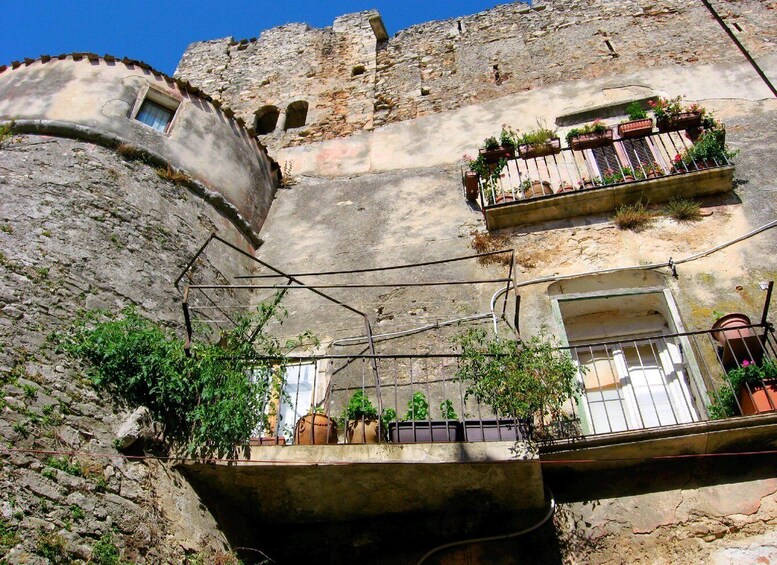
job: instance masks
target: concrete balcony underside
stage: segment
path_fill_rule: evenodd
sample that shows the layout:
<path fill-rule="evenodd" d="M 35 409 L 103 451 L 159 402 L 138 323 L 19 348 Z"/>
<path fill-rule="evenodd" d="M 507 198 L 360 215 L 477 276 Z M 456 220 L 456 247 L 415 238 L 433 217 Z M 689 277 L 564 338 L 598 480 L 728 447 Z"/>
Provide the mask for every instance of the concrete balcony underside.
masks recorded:
<path fill-rule="evenodd" d="M 445 511 L 466 501 L 498 511 L 510 512 L 543 507 L 544 501 L 541 469 L 538 455 L 525 455 L 521 445 L 509 442 L 413 444 L 299 446 L 255 446 L 245 461 L 183 464 L 180 468 L 209 506 L 216 505 L 220 516 L 238 515 L 257 523 L 306 523 L 352 520 L 358 518 L 408 513 Z"/>
<path fill-rule="evenodd" d="M 734 166 L 729 165 L 692 172 L 587 189 L 506 203 L 488 207 L 484 210 L 487 228 L 491 230 L 583 216 L 608 213 L 625 204 L 632 204 L 639 200 L 652 204 L 665 202 L 674 198 L 689 198 L 712 195 L 726 192 L 732 189 Z"/>

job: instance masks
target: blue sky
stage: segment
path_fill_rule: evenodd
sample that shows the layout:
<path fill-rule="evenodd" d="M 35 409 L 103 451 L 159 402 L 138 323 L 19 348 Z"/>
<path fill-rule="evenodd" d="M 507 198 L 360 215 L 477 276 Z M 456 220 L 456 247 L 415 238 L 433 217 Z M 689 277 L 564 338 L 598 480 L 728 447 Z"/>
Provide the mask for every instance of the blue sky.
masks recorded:
<path fill-rule="evenodd" d="M 230 36 L 240 39 L 258 36 L 262 30 L 291 22 L 305 22 L 314 27 L 328 27 L 338 15 L 374 8 L 379 10 L 390 35 L 417 23 L 472 14 L 508 2 L 477 0 L 352 0 L 342 1 L 224 0 L 216 3 L 200 0 L 179 1 L 165 0 L 138 1 L 96 0 L 6 0 L 2 2 L 3 30 L 0 36 L 0 64 L 7 64 L 14 60 L 81 51 L 139 59 L 170 75 L 187 45 L 191 42 Z"/>

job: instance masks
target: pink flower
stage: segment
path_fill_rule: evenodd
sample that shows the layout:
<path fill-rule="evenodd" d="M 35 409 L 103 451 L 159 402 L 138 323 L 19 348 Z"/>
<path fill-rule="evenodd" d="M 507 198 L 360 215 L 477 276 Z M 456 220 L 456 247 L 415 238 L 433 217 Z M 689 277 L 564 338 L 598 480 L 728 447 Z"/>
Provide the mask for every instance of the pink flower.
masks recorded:
<path fill-rule="evenodd" d="M 742 362 L 742 366 L 745 367 L 749 366 L 751 363 L 747 360 L 743 360 Z"/>
<path fill-rule="evenodd" d="M 655 101 L 651 100 L 649 100 L 648 103 L 648 105 L 652 108 L 656 106 L 656 105 Z"/>

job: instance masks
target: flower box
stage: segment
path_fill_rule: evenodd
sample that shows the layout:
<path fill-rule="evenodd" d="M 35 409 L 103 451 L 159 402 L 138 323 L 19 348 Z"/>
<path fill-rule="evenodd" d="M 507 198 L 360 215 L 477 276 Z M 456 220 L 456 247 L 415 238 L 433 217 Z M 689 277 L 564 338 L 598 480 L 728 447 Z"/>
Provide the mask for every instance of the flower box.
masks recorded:
<path fill-rule="evenodd" d="M 480 174 L 473 171 L 465 171 L 463 179 L 463 184 L 465 188 L 465 196 L 468 201 L 475 202 L 478 200 Z"/>
<path fill-rule="evenodd" d="M 530 158 L 537 158 L 560 153 L 561 148 L 560 138 L 554 138 L 544 143 L 538 144 L 524 144 L 518 146 L 518 152 L 519 156 L 526 160 Z"/>
<path fill-rule="evenodd" d="M 286 441 L 285 437 L 281 436 L 263 436 L 261 437 L 251 437 L 249 440 L 249 446 L 282 446 L 286 445 Z"/>
<path fill-rule="evenodd" d="M 653 118 L 646 118 L 627 122 L 618 125 L 618 135 L 622 138 L 626 139 L 646 136 L 652 133 L 653 127 Z"/>
<path fill-rule="evenodd" d="M 666 132 L 675 131 L 699 127 L 701 124 L 701 112 L 682 112 L 674 116 L 665 116 L 657 119 L 657 125 L 659 132 L 665 133 Z"/>
<path fill-rule="evenodd" d="M 479 148 L 479 154 L 482 155 L 486 163 L 490 164 L 499 162 L 502 159 L 511 159 L 515 158 L 515 147 L 511 146 L 501 146 L 495 149 L 491 149 Z"/>
<path fill-rule="evenodd" d="M 390 441 L 394 443 L 445 443 L 463 441 L 464 434 L 461 422 L 454 420 L 438 420 L 426 421 L 415 421 L 390 422 L 388 428 Z"/>
<path fill-rule="evenodd" d="M 464 420 L 464 440 L 468 442 L 499 441 L 516 441 L 528 439 L 530 435 L 528 424 L 525 420 L 501 419 L 493 419 L 489 420 Z"/>
<path fill-rule="evenodd" d="M 573 150 L 579 150 L 590 149 L 613 144 L 613 132 L 610 128 L 602 132 L 596 132 L 581 134 L 570 138 L 570 145 Z"/>

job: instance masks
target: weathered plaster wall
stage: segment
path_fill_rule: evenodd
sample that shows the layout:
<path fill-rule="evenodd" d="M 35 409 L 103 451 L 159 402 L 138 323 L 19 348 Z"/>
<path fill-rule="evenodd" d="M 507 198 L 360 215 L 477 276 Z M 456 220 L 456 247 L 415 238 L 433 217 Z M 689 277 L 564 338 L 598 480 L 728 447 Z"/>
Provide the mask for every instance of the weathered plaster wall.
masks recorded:
<path fill-rule="evenodd" d="M 266 152 L 240 125 L 212 103 L 194 94 L 170 78 L 135 64 L 100 58 L 74 58 L 70 56 L 62 59 L 39 60 L 0 72 L 0 120 L 16 120 L 20 126 L 27 121 L 40 121 L 39 132 L 54 132 L 54 126 L 60 125 L 113 135 L 120 141 L 157 154 L 223 197 L 255 231 L 259 230 L 270 206 L 277 180 Z M 161 133 L 130 117 L 131 113 L 150 84 L 181 103 L 167 133 Z"/>
<path fill-rule="evenodd" d="M 4 528 L 15 536 L 2 538 L 0 561 L 11 563 L 46 563 L 40 556 L 45 543 L 62 543 L 62 555 L 87 561 L 96 540 L 107 533 L 129 563 L 184 563 L 186 556 L 202 552 L 203 562 L 212 562 L 227 546 L 213 519 L 184 479 L 162 461 L 125 459 L 112 446 L 113 435 L 129 411 L 90 386 L 80 367 L 55 351 L 47 336 L 70 325 L 78 309 L 106 308 L 113 311 L 135 304 L 141 313 L 178 329 L 181 323 L 180 295 L 172 283 L 212 230 L 247 251 L 251 246 L 230 221 L 185 188 L 160 179 L 154 168 L 137 161 L 126 161 L 111 150 L 83 142 L 42 136 L 16 136 L 0 147 L 0 189 L 3 195 L 0 228 L 0 442 L 11 451 L 0 456 L 0 514 Z M 195 266 L 191 281 L 222 279 L 231 273 L 248 271 L 250 266 L 218 250 L 207 253 Z M 48 451 L 63 452 L 68 463 L 82 466 L 82 477 L 47 467 Z"/>
<path fill-rule="evenodd" d="M 700 2 L 624 0 L 587 2 L 555 0 L 531 6 L 516 1 L 481 13 L 413 26 L 384 41 L 376 41 L 368 23 L 371 11 L 339 17 L 332 28 L 311 29 L 300 23 L 265 31 L 259 39 L 239 43 L 229 38 L 192 44 L 182 58 L 176 73 L 234 108 L 250 124 L 253 113 L 266 104 L 284 106 L 301 94 L 313 102 L 307 126 L 289 135 L 268 136 L 265 140 L 273 149 L 332 138 L 503 97 L 556 84 L 635 73 L 642 69 L 665 68 L 670 77 L 674 70 L 715 63 L 726 65 L 744 63 L 744 58 Z M 757 59 L 774 53 L 777 18 L 773 3 L 761 0 L 739 2 L 720 1 L 714 3 L 738 35 Z M 355 64 L 365 65 L 365 74 L 350 76 Z M 478 124 L 477 116 L 471 116 L 471 124 Z"/>

